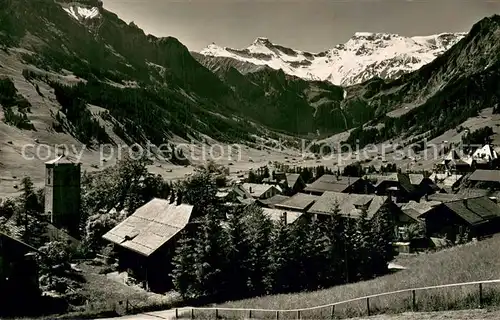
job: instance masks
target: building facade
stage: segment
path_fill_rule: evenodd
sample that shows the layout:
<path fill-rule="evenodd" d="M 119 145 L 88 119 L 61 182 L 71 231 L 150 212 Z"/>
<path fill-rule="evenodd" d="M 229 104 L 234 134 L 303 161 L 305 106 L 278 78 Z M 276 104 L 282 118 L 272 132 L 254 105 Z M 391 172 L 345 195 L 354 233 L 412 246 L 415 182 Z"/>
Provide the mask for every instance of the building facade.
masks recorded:
<path fill-rule="evenodd" d="M 45 213 L 49 218 L 51 223 L 58 228 L 66 229 L 70 234 L 74 235 L 78 234 L 80 219 L 81 193 L 81 167 L 80 163 L 73 162 L 64 156 L 61 156 L 46 163 L 45 192 Z"/>

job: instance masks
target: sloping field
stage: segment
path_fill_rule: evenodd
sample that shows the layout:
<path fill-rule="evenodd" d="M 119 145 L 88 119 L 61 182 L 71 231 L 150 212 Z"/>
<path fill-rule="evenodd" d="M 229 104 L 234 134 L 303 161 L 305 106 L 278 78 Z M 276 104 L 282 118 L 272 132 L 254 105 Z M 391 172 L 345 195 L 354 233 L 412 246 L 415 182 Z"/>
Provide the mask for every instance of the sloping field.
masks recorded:
<path fill-rule="evenodd" d="M 500 256 L 497 251 L 500 244 L 500 235 L 488 239 L 438 252 L 407 257 L 397 259 L 397 263 L 407 267 L 407 269 L 368 281 L 350 284 L 312 292 L 267 296 L 238 301 L 229 302 L 216 306 L 231 308 L 279 309 L 284 310 L 313 307 L 375 294 L 406 289 L 455 283 L 500 279 Z M 471 309 L 476 309 L 479 305 L 479 291 L 477 285 L 462 287 L 456 287 L 416 292 L 416 306 L 418 311 L 437 311 Z M 412 306 L 412 296 L 410 292 L 369 299 L 371 315 L 385 313 L 391 314 L 409 312 Z M 334 314 L 338 317 L 361 317 L 366 315 L 366 300 L 336 306 Z M 490 306 L 500 305 L 500 284 L 484 284 L 483 289 L 483 305 Z M 331 318 L 331 307 L 301 312 L 302 319 L 321 318 Z M 245 317 L 245 312 L 227 311 L 220 311 L 219 316 L 226 318 L 241 318 Z M 255 312 L 253 318 L 275 318 L 276 314 L 272 312 Z M 205 312 L 196 309 L 194 313 L 203 318 L 213 315 L 213 310 Z M 280 314 L 280 318 L 296 318 L 296 312 L 285 312 Z"/>

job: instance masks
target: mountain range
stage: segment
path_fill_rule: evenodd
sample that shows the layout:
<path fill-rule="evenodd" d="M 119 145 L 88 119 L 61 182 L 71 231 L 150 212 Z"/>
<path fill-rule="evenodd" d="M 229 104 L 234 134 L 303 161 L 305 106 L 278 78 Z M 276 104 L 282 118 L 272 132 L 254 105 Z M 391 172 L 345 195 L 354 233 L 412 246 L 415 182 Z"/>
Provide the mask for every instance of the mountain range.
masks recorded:
<path fill-rule="evenodd" d="M 222 49 L 213 45 L 199 53 L 191 52 L 175 38 L 147 35 L 134 23 L 126 23 L 95 0 L 60 1 L 46 0 L 1 0 L 0 15 L 0 74 L 10 91 L 0 92 L 2 105 L 0 131 L 1 139 L 8 140 L 8 135 L 49 134 L 57 137 L 70 136 L 88 145 L 112 141 L 161 144 L 176 137 L 200 141 L 207 136 L 225 142 L 255 142 L 257 137 L 299 136 L 308 137 L 325 136 L 354 128 L 348 140 L 359 139 L 364 143 L 378 142 L 404 135 L 433 135 L 457 125 L 483 108 L 495 106 L 500 95 L 499 76 L 500 16 L 493 16 L 477 22 L 467 34 L 443 34 L 434 36 L 406 38 L 387 34 L 358 33 L 345 44 L 321 53 L 314 54 L 282 47 L 261 37 L 245 50 Z M 44 121 L 40 121 L 39 113 L 44 113 Z"/>
<path fill-rule="evenodd" d="M 465 33 L 446 33 L 435 35 L 419 37 L 405 37 L 395 34 L 358 32 L 344 44 L 340 44 L 331 49 L 318 53 L 313 53 L 297 50 L 273 43 L 267 38 L 258 38 L 248 47 L 244 49 L 233 49 L 212 44 L 199 52 L 204 56 L 225 62 L 230 58 L 234 59 L 232 65 L 241 72 L 245 73 L 256 69 L 240 62 L 245 62 L 255 66 L 267 66 L 277 70 L 282 69 L 285 73 L 309 80 L 315 80 L 328 81 L 336 85 L 348 86 L 360 83 L 376 77 L 387 79 L 395 79 L 403 74 L 416 70 L 427 64 L 446 51 L 465 36 Z"/>

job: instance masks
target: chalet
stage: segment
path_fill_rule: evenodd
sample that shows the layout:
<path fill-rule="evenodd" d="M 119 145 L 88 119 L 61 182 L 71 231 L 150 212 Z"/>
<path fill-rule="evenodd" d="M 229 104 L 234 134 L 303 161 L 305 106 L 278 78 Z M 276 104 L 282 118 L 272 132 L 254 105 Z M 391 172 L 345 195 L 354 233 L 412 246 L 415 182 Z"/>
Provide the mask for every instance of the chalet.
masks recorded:
<path fill-rule="evenodd" d="M 39 288 L 38 277 L 38 268 L 35 255 L 38 250 L 33 247 L 4 233 L 0 232 L 0 299 L 2 307 L 0 313 L 11 311 L 6 309 L 18 310 L 20 308 L 24 308 L 40 298 L 41 293 Z"/>
<path fill-rule="evenodd" d="M 136 279 L 142 281 L 146 288 L 155 292 L 164 292 L 171 288 L 171 280 L 169 274 L 171 270 L 171 260 L 174 253 L 176 244 L 183 230 L 189 230 L 188 226 L 192 225 L 194 217 L 193 205 L 180 204 L 161 199 L 154 199 L 138 209 L 129 217 L 105 234 L 103 238 L 114 244 L 118 252 L 120 270 L 130 270 Z"/>
<path fill-rule="evenodd" d="M 353 177 L 333 175 L 329 175 L 325 174 L 309 185 L 304 189 L 304 192 L 315 195 L 321 195 L 326 192 L 338 192 L 347 193 L 368 194 L 372 192 L 372 186 L 364 179 L 357 177 Z"/>
<path fill-rule="evenodd" d="M 486 170 L 478 169 L 473 172 L 468 178 L 468 180 L 473 186 L 477 188 L 483 189 L 500 190 L 500 170 Z"/>
<path fill-rule="evenodd" d="M 243 190 L 248 197 L 248 194 L 251 198 L 258 199 L 268 199 L 278 194 L 282 194 L 281 187 L 267 184 L 244 183 L 238 187 Z"/>
<path fill-rule="evenodd" d="M 277 208 L 286 210 L 291 211 L 302 212 L 306 212 L 314 203 L 319 197 L 319 196 L 302 193 L 298 193 L 281 203 L 276 205 Z"/>
<path fill-rule="evenodd" d="M 356 194 L 349 194 L 337 192 L 331 192 L 327 191 L 322 194 L 307 212 L 312 215 L 320 219 L 325 215 L 331 215 L 337 207 L 340 212 L 341 217 L 358 219 L 363 209 L 366 210 L 368 215 L 368 219 L 373 219 L 384 208 L 388 208 L 391 212 L 391 217 L 394 210 L 399 210 L 390 200 L 390 198 L 386 196 L 368 195 Z"/>
<path fill-rule="evenodd" d="M 266 208 L 275 208 L 277 204 L 278 205 L 284 202 L 290 198 L 290 197 L 278 194 L 268 199 L 257 199 L 256 202 L 259 206 Z"/>
<path fill-rule="evenodd" d="M 427 236 L 444 236 L 451 241 L 454 242 L 459 234 L 467 229 L 469 237 L 479 237 L 492 234 L 499 231 L 500 221 L 500 207 L 485 196 L 476 198 L 462 199 L 443 203 L 439 210 L 433 210 L 426 213 L 422 216 L 425 220 Z"/>
<path fill-rule="evenodd" d="M 390 174 L 374 175 L 369 175 L 365 178 L 370 182 L 373 187 L 375 194 L 380 195 L 390 195 L 390 189 L 394 190 L 400 188 L 400 186 L 397 173 L 388 173 Z"/>
<path fill-rule="evenodd" d="M 440 188 L 442 192 L 451 193 L 453 192 L 459 187 L 464 175 L 456 174 L 452 174 L 449 172 L 445 172 L 447 173 L 434 173 L 428 178 L 431 180 Z"/>
<path fill-rule="evenodd" d="M 263 208 L 263 211 L 266 216 L 270 218 L 273 222 L 277 223 L 281 221 L 283 221 L 287 224 L 292 224 L 303 215 L 303 213 L 294 211 L 285 210 L 279 209 Z"/>
<path fill-rule="evenodd" d="M 280 173 L 273 173 L 273 177 L 265 178 L 261 181 L 265 184 L 268 184 L 278 186 L 288 195 L 292 195 L 303 190 L 307 186 L 300 175 L 301 174 L 278 172 Z"/>
<path fill-rule="evenodd" d="M 477 149 L 472 155 L 472 160 L 473 158 L 476 162 L 476 168 L 479 169 L 490 169 L 496 167 L 498 160 L 498 155 L 497 153 L 490 144 L 486 144 L 481 148 Z"/>
<path fill-rule="evenodd" d="M 301 174 L 293 174 L 289 173 L 287 174 L 286 175 L 286 186 L 287 194 L 292 195 L 293 195 L 299 192 L 302 192 L 306 186 L 306 184 L 300 175 Z"/>
<path fill-rule="evenodd" d="M 466 161 L 461 157 L 455 149 L 452 149 L 443 159 L 442 161 L 437 164 L 438 171 L 442 172 L 446 172 L 446 171 L 454 173 L 465 173 L 470 172 L 472 167 L 474 166 L 474 162 L 472 158 Z"/>

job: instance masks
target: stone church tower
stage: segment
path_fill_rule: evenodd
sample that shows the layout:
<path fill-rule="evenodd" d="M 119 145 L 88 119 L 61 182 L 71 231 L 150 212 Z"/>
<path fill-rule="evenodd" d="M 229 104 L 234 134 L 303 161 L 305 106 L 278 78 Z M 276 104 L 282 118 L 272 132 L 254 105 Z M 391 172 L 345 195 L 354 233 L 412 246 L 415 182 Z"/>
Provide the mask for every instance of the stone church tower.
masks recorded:
<path fill-rule="evenodd" d="M 81 192 L 80 178 L 81 164 L 73 162 L 63 155 L 55 159 L 45 163 L 46 167 L 45 190 L 45 214 L 49 217 L 52 224 L 59 228 L 66 229 L 72 235 L 77 235 L 79 230 L 80 216 Z"/>

